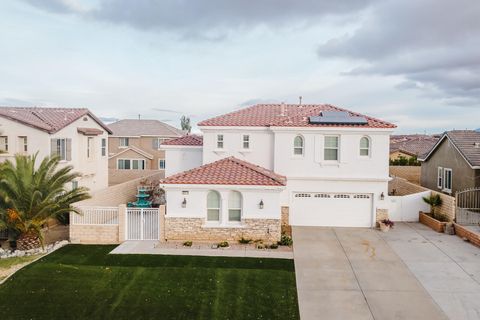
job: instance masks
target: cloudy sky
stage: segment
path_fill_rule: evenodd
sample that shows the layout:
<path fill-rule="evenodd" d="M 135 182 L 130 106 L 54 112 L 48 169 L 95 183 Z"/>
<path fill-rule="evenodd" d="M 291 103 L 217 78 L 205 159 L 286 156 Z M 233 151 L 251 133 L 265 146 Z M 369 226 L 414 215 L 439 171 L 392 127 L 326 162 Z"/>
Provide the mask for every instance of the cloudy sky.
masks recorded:
<path fill-rule="evenodd" d="M 417 0 L 413 1 L 367 0 L 326 1 L 314 0 L 197 0 L 193 1 L 171 0 L 21 0 L 0 2 L 0 105 L 87 107 L 101 117 L 122 118 L 157 118 L 178 126 L 180 115 L 190 115 L 193 122 L 258 102 L 278 102 L 297 103 L 300 95 L 305 103 L 330 103 L 397 123 L 399 133 L 433 133 L 455 128 L 480 128 L 480 0 Z"/>

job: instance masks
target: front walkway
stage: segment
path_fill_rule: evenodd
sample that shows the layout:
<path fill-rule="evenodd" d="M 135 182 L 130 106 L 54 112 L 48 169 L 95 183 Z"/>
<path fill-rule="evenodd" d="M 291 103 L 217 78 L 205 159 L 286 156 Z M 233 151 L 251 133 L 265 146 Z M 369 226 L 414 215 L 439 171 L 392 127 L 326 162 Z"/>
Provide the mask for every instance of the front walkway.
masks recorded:
<path fill-rule="evenodd" d="M 401 319 L 409 320 L 419 319 L 446 319 L 445 315 L 432 298 L 400 258 L 383 239 L 378 232 L 372 229 L 348 228 L 293 227 L 294 254 L 300 315 L 302 319 Z"/>
<path fill-rule="evenodd" d="M 181 242 L 169 242 L 149 241 L 145 240 L 143 241 L 127 241 L 121 244 L 112 251 L 111 254 L 148 254 L 171 255 L 205 256 L 245 257 L 260 258 L 270 258 L 293 259 L 293 253 L 290 249 L 280 247 L 276 249 L 261 250 L 255 249 L 253 245 L 246 245 L 232 244 L 231 247 L 212 249 L 210 248 L 211 244 L 209 243 L 196 243 L 194 242 L 192 247 L 184 247 Z"/>
<path fill-rule="evenodd" d="M 388 244 L 410 269 L 450 319 L 466 320 L 471 319 L 480 319 L 480 248 L 465 242 L 457 236 L 452 236 L 438 233 L 419 223 L 402 223 L 396 225 L 394 229 L 387 233 L 378 233 Z"/>

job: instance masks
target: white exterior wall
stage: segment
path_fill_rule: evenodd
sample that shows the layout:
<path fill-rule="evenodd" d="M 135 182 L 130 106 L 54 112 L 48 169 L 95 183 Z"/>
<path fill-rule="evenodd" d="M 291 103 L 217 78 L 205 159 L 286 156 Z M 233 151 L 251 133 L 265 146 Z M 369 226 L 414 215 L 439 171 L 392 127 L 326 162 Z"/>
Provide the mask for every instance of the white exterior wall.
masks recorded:
<path fill-rule="evenodd" d="M 402 196 L 392 196 L 388 197 L 388 207 L 389 211 L 388 214 L 390 220 L 395 221 L 418 222 L 419 218 L 419 211 L 428 212 L 430 209 L 429 205 L 423 201 L 423 197 L 427 197 L 432 191 L 426 191 L 418 193 Z"/>
<path fill-rule="evenodd" d="M 268 169 L 273 170 L 274 162 L 274 135 L 269 129 L 265 128 L 238 127 L 230 128 L 220 128 L 212 129 L 204 127 L 201 129 L 203 133 L 203 164 L 207 164 L 227 157 L 233 156 L 241 160 L 256 164 Z M 250 135 L 250 150 L 244 150 L 243 148 L 243 135 Z M 224 138 L 224 149 L 217 149 L 217 134 L 223 134 Z"/>
<path fill-rule="evenodd" d="M 228 197 L 230 191 L 239 191 L 242 195 L 242 218 L 253 219 L 280 219 L 281 214 L 280 199 L 281 188 L 271 189 L 259 187 L 224 186 L 172 185 L 162 185 L 166 192 L 167 210 L 168 217 L 195 218 L 207 218 L 207 193 L 212 190 L 219 192 L 221 197 L 221 215 L 222 225 L 228 225 Z M 185 197 L 187 204 L 186 208 L 182 208 L 182 203 Z M 264 203 L 264 208 L 260 210 L 259 204 L 262 199 Z M 188 195 L 182 194 L 182 191 L 188 191 Z"/>
<path fill-rule="evenodd" d="M 165 177 L 201 166 L 203 159 L 203 147 L 179 146 L 164 146 L 161 148 L 165 150 L 166 167 L 165 170 Z"/>
<path fill-rule="evenodd" d="M 87 187 L 94 191 L 108 187 L 108 133 L 89 116 L 85 116 L 87 120 L 85 121 L 81 118 L 57 132 L 51 135 L 41 130 L 13 121 L 0 117 L 0 130 L 3 131 L 0 135 L 4 136 L 8 136 L 9 144 L 9 154 L 0 154 L 0 161 L 7 159 L 12 159 L 16 153 L 23 153 L 19 144 L 18 136 L 27 136 L 28 146 L 28 154 L 33 154 L 38 152 L 38 161 L 43 160 L 46 156 L 50 156 L 51 148 L 51 139 L 56 138 L 68 138 L 72 140 L 71 161 L 61 161 L 61 165 L 72 165 L 75 171 L 83 175 L 78 179 L 79 185 Z M 93 156 L 87 160 L 87 137 L 77 132 L 78 127 L 96 128 L 103 131 L 103 135 L 93 136 Z M 105 157 L 101 156 L 101 138 L 105 138 L 107 142 L 107 152 Z"/>

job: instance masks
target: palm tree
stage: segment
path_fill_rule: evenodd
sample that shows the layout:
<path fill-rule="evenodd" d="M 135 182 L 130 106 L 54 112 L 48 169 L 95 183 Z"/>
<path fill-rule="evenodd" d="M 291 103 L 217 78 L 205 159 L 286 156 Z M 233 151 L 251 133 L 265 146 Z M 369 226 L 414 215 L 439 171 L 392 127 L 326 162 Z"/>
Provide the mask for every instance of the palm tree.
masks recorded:
<path fill-rule="evenodd" d="M 37 154 L 29 156 L 15 155 L 15 164 L 8 159 L 0 168 L 0 222 L 0 227 L 7 227 L 18 234 L 17 247 L 23 251 L 43 245 L 43 240 L 41 229 L 48 219 L 70 212 L 80 213 L 72 206 L 73 203 L 90 198 L 87 188 L 82 187 L 68 191 L 66 185 L 74 180 L 80 174 L 72 172 L 73 166 L 59 167 L 59 157 L 47 157 L 36 167 Z"/>
<path fill-rule="evenodd" d="M 439 194 L 430 194 L 430 196 L 428 197 L 423 197 L 424 202 L 430 205 L 431 209 L 431 212 L 430 212 L 433 217 L 435 217 L 436 214 L 435 209 L 440 206 L 442 205 L 442 199 Z"/>

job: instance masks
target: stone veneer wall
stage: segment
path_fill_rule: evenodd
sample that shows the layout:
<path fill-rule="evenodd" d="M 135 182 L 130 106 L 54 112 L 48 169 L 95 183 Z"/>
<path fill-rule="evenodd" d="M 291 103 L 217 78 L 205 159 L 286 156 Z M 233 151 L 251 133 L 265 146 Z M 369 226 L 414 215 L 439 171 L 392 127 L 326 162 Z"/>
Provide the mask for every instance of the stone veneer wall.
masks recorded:
<path fill-rule="evenodd" d="M 290 236 L 292 236 L 292 229 L 290 224 L 289 223 L 289 207 L 283 206 L 285 207 L 281 207 L 281 231 L 282 235 L 284 233 Z"/>
<path fill-rule="evenodd" d="M 70 228 L 70 241 L 73 243 L 96 244 L 119 244 L 119 225 L 71 225 Z"/>
<path fill-rule="evenodd" d="M 280 240 L 281 234 L 281 223 L 279 219 L 242 219 L 243 227 L 236 228 L 234 227 L 223 228 L 209 227 L 202 227 L 204 223 L 204 218 L 172 218 L 167 216 L 165 219 L 165 238 L 168 240 L 194 240 L 217 241 L 236 241 L 242 238 L 255 240 L 272 241 L 276 241 Z"/>

